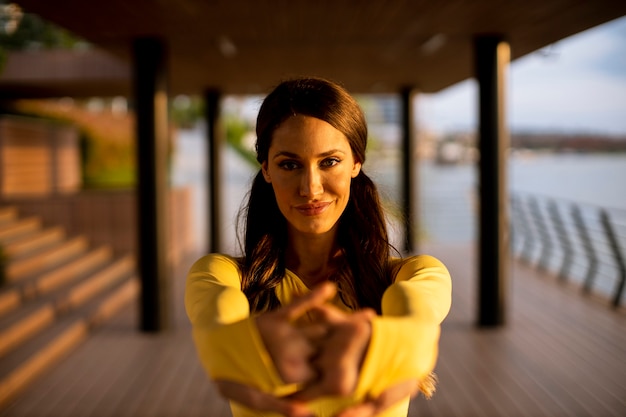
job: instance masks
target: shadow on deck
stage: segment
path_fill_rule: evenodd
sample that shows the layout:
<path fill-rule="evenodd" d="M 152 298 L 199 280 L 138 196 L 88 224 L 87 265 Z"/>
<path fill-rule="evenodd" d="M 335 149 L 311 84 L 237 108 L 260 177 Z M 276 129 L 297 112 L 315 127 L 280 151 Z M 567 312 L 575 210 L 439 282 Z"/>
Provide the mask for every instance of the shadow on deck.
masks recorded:
<path fill-rule="evenodd" d="M 553 277 L 541 276 L 533 269 L 517 262 L 512 263 L 511 285 L 507 327 L 492 329 L 479 329 L 474 326 L 475 314 L 474 299 L 475 266 L 472 248 L 468 245 L 432 245 L 423 249 L 444 261 L 451 271 L 453 279 L 453 308 L 443 327 L 440 359 L 436 369 L 440 380 L 438 392 L 432 400 L 414 399 L 409 416 L 626 416 L 626 313 L 607 308 L 608 302 L 582 296 L 575 288 L 559 285 Z M 136 311 L 129 309 L 97 333 L 0 413 L 0 417 L 28 417 L 60 416 L 69 417 L 182 416 L 229 417 L 228 405 L 217 396 L 197 360 L 182 303 L 182 291 L 187 265 L 174 275 L 174 324 L 170 331 L 153 335 L 138 333 L 136 329 Z"/>

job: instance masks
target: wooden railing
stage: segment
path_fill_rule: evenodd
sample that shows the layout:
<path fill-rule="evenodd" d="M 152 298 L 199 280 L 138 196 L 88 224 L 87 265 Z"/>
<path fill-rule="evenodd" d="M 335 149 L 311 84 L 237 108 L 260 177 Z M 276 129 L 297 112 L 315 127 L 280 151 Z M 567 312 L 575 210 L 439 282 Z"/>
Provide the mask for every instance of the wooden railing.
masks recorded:
<path fill-rule="evenodd" d="M 512 248 L 514 255 L 544 271 L 555 273 L 563 281 L 579 282 L 584 293 L 596 293 L 610 297 L 613 307 L 619 308 L 626 281 L 626 210 L 602 207 L 539 195 L 514 193 L 511 198 Z"/>

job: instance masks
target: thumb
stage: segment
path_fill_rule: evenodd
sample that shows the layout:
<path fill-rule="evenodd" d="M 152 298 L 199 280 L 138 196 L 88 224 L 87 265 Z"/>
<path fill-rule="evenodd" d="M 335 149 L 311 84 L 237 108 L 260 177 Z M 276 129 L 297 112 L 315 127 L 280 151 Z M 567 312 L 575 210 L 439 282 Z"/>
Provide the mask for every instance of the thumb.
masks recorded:
<path fill-rule="evenodd" d="M 333 298 L 336 293 L 336 284 L 329 282 L 324 282 L 305 295 L 295 300 L 283 309 L 284 313 L 289 321 L 294 321 L 311 309 L 322 305 L 329 300 Z"/>

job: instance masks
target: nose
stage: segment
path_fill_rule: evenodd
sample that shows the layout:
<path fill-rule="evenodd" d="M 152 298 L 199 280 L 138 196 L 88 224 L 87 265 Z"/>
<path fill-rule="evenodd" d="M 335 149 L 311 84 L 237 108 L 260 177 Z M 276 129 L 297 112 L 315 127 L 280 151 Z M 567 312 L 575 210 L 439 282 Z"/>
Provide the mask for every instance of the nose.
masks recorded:
<path fill-rule="evenodd" d="M 316 168 L 311 168 L 304 171 L 302 175 L 300 187 L 300 196 L 305 197 L 312 198 L 319 195 L 323 194 L 323 188 L 321 174 Z"/>

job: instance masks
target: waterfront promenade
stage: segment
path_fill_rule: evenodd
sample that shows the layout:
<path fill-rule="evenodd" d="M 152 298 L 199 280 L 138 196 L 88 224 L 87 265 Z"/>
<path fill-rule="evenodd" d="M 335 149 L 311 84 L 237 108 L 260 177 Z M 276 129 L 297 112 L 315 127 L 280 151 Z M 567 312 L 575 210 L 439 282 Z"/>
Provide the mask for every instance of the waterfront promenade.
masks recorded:
<path fill-rule="evenodd" d="M 440 359 L 436 369 L 440 380 L 438 392 L 431 401 L 419 397 L 411 403 L 410 416 L 484 417 L 499 416 L 616 416 L 626 416 L 626 311 L 610 309 L 609 301 L 583 296 L 577 286 L 559 284 L 554 277 L 539 274 L 534 268 L 515 261 L 511 264 L 511 279 L 507 326 L 493 329 L 475 328 L 475 266 L 473 250 L 469 244 L 424 245 L 421 249 L 440 258 L 449 266 L 453 279 L 453 308 L 443 327 Z M 0 417 L 170 417 L 179 416 L 230 417 L 228 405 L 218 397 L 202 371 L 196 357 L 182 303 L 183 282 L 187 264 L 174 273 L 173 291 L 174 323 L 171 330 L 158 334 L 143 334 L 136 331 L 136 310 L 130 308 L 102 329 L 25 392 L 9 407 L 0 411 Z"/>

